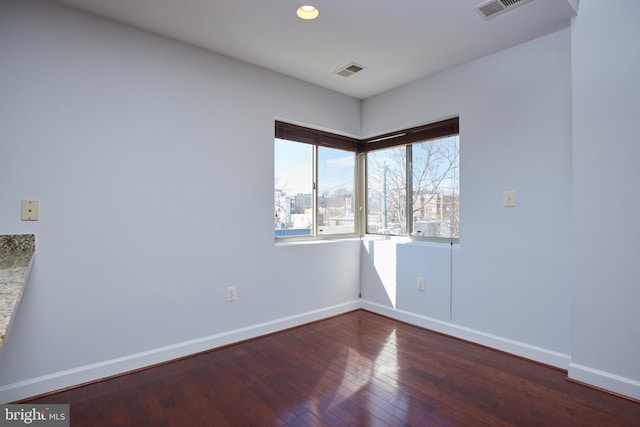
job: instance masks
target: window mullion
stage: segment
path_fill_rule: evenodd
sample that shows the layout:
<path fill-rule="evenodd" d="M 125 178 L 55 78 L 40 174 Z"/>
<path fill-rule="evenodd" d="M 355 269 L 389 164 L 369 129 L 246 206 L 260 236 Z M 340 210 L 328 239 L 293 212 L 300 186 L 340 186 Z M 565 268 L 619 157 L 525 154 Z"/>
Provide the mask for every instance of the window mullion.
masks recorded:
<path fill-rule="evenodd" d="M 318 146 L 314 144 L 312 152 L 313 175 L 312 180 L 313 180 L 312 189 L 312 199 L 313 201 L 312 206 L 313 236 L 318 238 L 318 212 L 319 208 L 318 193 Z"/>
<path fill-rule="evenodd" d="M 406 201 L 406 222 L 405 227 L 407 236 L 411 236 L 412 232 L 413 216 L 413 202 L 412 204 L 413 195 L 412 158 L 412 145 L 408 144 L 406 147 L 406 193 L 405 197 Z"/>
<path fill-rule="evenodd" d="M 367 210 L 366 201 L 366 156 L 363 152 L 356 155 L 355 176 L 354 178 L 356 199 L 354 199 L 357 203 L 355 215 L 355 231 L 359 237 L 364 237 L 366 230 L 366 224 L 367 220 L 366 215 Z"/>

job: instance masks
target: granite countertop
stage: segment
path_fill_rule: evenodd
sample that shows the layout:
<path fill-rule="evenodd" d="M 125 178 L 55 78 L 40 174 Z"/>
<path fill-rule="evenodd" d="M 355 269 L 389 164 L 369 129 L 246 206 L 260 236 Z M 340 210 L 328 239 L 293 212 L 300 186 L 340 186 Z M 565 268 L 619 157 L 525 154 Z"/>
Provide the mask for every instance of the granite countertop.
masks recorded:
<path fill-rule="evenodd" d="M 35 235 L 31 234 L 24 235 L 0 235 L 0 350 L 3 345 L 25 285 L 31 266 L 35 249 Z"/>

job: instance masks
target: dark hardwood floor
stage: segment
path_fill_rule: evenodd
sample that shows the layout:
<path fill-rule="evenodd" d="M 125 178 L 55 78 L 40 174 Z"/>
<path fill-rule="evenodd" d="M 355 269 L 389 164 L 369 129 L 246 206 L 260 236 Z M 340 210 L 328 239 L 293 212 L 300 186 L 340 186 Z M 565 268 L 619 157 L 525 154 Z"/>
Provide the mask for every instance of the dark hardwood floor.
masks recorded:
<path fill-rule="evenodd" d="M 611 426 L 640 426 L 640 404 L 568 381 L 564 372 L 431 332 L 364 311 L 357 311 L 302 327 L 111 379 L 36 399 L 33 403 L 71 403 L 71 426 L 234 426 Z"/>

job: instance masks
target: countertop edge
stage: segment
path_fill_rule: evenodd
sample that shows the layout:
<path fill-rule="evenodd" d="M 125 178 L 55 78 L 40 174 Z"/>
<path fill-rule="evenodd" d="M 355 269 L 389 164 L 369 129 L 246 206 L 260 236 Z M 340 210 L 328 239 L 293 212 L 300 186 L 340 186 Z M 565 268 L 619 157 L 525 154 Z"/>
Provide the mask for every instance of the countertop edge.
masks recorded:
<path fill-rule="evenodd" d="M 0 235 L 0 353 L 5 344 L 26 284 L 35 258 L 35 235 L 31 234 L 23 234 L 19 235 Z"/>

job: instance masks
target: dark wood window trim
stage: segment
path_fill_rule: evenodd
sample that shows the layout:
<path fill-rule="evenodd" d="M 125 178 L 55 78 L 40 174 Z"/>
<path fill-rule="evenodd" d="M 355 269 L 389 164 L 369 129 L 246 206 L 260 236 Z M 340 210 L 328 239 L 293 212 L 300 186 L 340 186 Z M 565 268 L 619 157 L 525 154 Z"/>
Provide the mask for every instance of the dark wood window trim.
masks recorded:
<path fill-rule="evenodd" d="M 275 137 L 281 139 L 294 141 L 309 144 L 355 152 L 357 153 L 360 141 L 358 139 L 332 133 L 320 130 L 313 129 L 302 126 L 276 121 L 275 124 Z"/>
<path fill-rule="evenodd" d="M 459 118 L 457 117 L 430 124 L 384 134 L 361 140 L 354 138 L 280 121 L 275 121 L 275 138 L 282 139 L 360 153 L 403 145 L 445 137 L 459 134 Z"/>
<path fill-rule="evenodd" d="M 430 124 L 372 137 L 361 141 L 361 145 L 360 152 L 365 152 L 397 146 L 411 144 L 413 143 L 451 136 L 459 134 L 459 118 L 454 118 Z"/>

